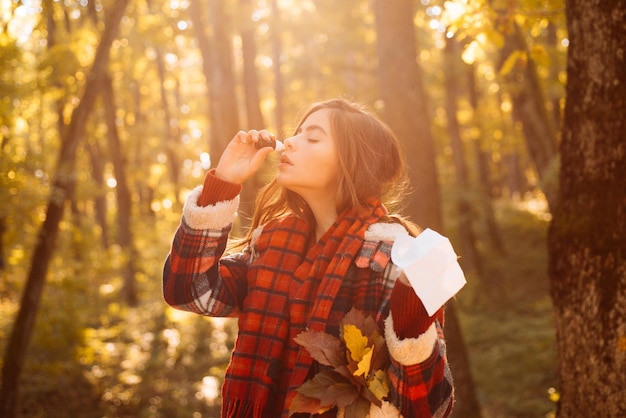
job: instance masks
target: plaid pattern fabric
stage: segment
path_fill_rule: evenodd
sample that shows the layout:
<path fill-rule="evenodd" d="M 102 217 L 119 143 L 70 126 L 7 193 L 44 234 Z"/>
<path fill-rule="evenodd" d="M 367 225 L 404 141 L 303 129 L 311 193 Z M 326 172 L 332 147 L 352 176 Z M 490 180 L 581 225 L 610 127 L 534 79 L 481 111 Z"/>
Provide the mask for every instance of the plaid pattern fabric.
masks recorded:
<path fill-rule="evenodd" d="M 384 207 L 377 202 L 372 202 L 370 214 L 358 216 L 352 213 L 342 214 L 332 228 L 314 246 L 307 250 L 308 225 L 294 217 L 273 221 L 264 226 L 250 247 L 240 253 L 222 257 L 229 229 L 193 231 L 182 222 L 165 265 L 163 288 L 166 301 L 174 307 L 213 316 L 239 316 L 239 334 L 223 388 L 223 417 L 272 417 L 287 416 L 290 394 L 309 377 L 314 365 L 308 353 L 293 341 L 293 337 L 306 328 L 321 330 L 337 335 L 339 321 L 353 306 L 374 318 L 381 326 L 389 313 L 389 299 L 397 274 L 390 260 L 391 242 L 362 240 L 366 229 L 386 213 Z M 429 360 L 415 365 L 404 366 L 393 361 L 390 370 L 392 389 L 390 399 L 406 417 L 446 416 L 451 405 L 452 383 L 445 357 L 445 348 L 442 337 Z"/>

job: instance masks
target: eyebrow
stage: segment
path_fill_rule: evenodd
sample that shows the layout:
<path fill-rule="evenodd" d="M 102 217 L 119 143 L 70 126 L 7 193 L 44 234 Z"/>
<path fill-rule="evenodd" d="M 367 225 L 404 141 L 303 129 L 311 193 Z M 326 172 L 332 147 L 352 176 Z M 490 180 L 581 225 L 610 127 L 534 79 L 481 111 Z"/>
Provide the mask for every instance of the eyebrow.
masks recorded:
<path fill-rule="evenodd" d="M 313 125 L 307 125 L 304 130 L 308 132 L 316 130 L 320 131 L 322 134 L 327 135 L 328 135 L 324 128 L 323 128 L 319 125 L 315 124 L 311 124 Z M 302 132 L 303 132 L 303 130 L 301 126 L 297 131 L 296 133 L 298 134 Z"/>

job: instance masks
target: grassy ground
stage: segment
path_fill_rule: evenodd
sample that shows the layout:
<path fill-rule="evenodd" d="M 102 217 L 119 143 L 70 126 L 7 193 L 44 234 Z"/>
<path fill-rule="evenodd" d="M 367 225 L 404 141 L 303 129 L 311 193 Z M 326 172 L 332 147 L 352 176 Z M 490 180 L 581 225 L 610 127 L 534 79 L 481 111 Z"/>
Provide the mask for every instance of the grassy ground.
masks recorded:
<path fill-rule="evenodd" d="M 508 204 L 498 208 L 498 217 L 505 249 L 504 254 L 482 248 L 484 273 L 479 277 L 469 277 L 467 286 L 458 297 L 459 314 L 469 354 L 474 379 L 476 384 L 484 418 L 540 418 L 552 416 L 556 408 L 550 397 L 556 386 L 556 359 L 554 334 L 547 268 L 546 235 L 548 224 L 543 215 Z"/>

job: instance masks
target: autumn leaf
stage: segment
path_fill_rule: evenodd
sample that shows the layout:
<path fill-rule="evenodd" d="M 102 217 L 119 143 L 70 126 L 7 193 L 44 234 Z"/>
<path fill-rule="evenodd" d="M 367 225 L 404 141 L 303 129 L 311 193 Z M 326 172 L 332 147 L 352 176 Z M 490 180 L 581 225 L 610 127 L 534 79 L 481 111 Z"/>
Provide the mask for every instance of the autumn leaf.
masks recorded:
<path fill-rule="evenodd" d="M 388 380 L 385 372 L 381 370 L 376 370 L 371 379 L 368 380 L 367 385 L 370 392 L 379 400 L 380 400 L 387 396 L 389 392 Z"/>
<path fill-rule="evenodd" d="M 369 416 L 370 406 L 370 402 L 365 399 L 361 397 L 354 402 L 350 405 L 346 407 L 345 412 L 345 418 L 361 418 Z"/>
<path fill-rule="evenodd" d="M 323 332 L 308 330 L 299 334 L 294 341 L 304 347 L 317 362 L 331 368 L 324 368 L 312 378 L 299 387 L 289 409 L 290 415 L 299 412 L 314 414 L 320 414 L 334 407 L 338 408 L 337 416 L 348 418 L 360 418 L 367 415 L 371 404 L 381 407 L 383 399 L 389 394 L 388 377 L 386 371 L 389 361 L 389 355 L 384 337 L 377 323 L 371 316 L 365 317 L 363 313 L 354 308 L 342 318 L 339 338 Z"/>
<path fill-rule="evenodd" d="M 331 370 L 323 370 L 307 381 L 297 389 L 297 394 L 290 406 L 290 413 L 295 412 L 322 413 L 320 411 L 327 410 L 335 406 L 342 407 L 349 405 L 354 402 L 359 395 L 359 390 L 349 381 L 339 374 Z"/>
<path fill-rule="evenodd" d="M 363 313 L 357 309 L 353 307 L 344 317 L 341 322 L 344 326 L 349 324 L 355 326 L 360 329 L 363 329 L 365 320 L 365 317 Z"/>
<path fill-rule="evenodd" d="M 294 339 L 294 341 L 305 348 L 312 358 L 321 364 L 333 367 L 338 367 L 346 364 L 345 352 L 345 348 L 340 339 L 329 334 L 322 332 L 311 330 L 306 330 L 297 335 Z"/>
<path fill-rule="evenodd" d="M 321 407 L 321 403 L 319 399 L 311 398 L 303 395 L 298 392 L 295 397 L 291 401 L 289 409 L 289 416 L 290 416 L 296 413 L 302 413 L 317 414 L 322 413 L 330 409 L 329 407 L 325 409 Z"/>
<path fill-rule="evenodd" d="M 366 353 L 368 342 L 368 340 L 355 325 L 348 325 L 343 326 L 344 332 L 344 339 L 347 347 L 350 353 L 351 359 L 359 363 L 363 357 Z"/>
<path fill-rule="evenodd" d="M 370 371 L 370 367 L 372 358 L 373 350 L 371 347 L 367 347 L 360 361 L 358 361 L 358 365 L 357 369 L 354 373 L 355 377 L 356 376 L 368 375 Z"/>
<path fill-rule="evenodd" d="M 389 354 L 386 346 L 386 342 L 384 336 L 377 332 L 377 333 L 369 338 L 371 344 L 373 342 L 373 353 L 371 365 L 371 369 L 376 370 L 382 369 L 386 368 L 389 363 Z"/>

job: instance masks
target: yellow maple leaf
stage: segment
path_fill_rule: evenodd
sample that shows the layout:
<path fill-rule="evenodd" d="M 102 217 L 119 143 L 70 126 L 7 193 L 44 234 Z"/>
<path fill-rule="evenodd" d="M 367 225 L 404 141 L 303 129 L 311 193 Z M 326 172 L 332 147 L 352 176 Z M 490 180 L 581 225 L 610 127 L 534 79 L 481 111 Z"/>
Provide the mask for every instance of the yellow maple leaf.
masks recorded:
<path fill-rule="evenodd" d="M 362 357 L 360 361 L 358 361 L 358 369 L 352 374 L 355 376 L 367 375 L 369 373 L 373 351 L 372 347 L 367 347 L 364 352 Z"/>
<path fill-rule="evenodd" d="M 348 325 L 344 325 L 344 340 L 349 351 L 352 359 L 357 362 L 360 362 L 367 353 L 369 347 L 367 346 L 368 342 L 367 337 L 363 336 L 361 330 L 354 325 L 346 324 Z M 371 360 L 371 353 L 370 358 Z"/>

